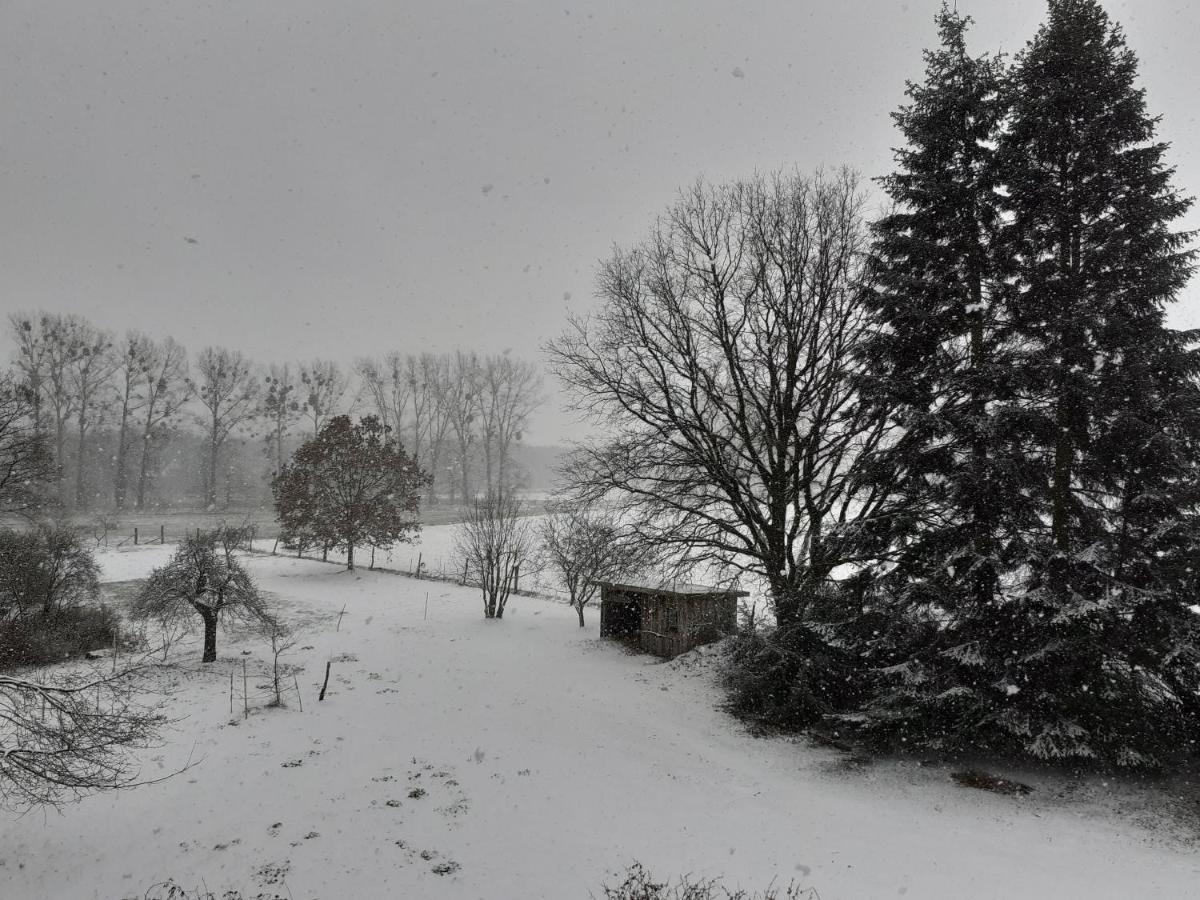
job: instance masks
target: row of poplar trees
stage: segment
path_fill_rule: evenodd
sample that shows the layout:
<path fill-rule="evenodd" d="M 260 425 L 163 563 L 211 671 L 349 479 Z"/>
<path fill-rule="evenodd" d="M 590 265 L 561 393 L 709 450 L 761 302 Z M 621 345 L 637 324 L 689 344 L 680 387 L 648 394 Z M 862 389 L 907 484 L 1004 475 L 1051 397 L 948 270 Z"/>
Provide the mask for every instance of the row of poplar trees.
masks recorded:
<path fill-rule="evenodd" d="M 1200 396 L 1195 334 L 1167 328 L 1163 313 L 1184 286 L 1193 266 L 1192 235 L 1173 226 L 1192 202 L 1178 194 L 1136 76 L 1137 62 L 1118 27 L 1094 0 L 1050 0 L 1048 20 L 1015 60 L 970 53 L 965 40 L 970 20 L 944 7 L 938 19 L 941 46 L 926 53 L 927 73 L 894 118 L 905 139 L 894 173 L 881 181 L 895 206 L 875 225 L 874 282 L 867 301 L 879 326 L 867 344 L 868 396 L 894 411 L 903 434 L 883 455 L 878 470 L 900 481 L 886 536 L 891 555 L 875 623 L 858 645 L 884 675 L 867 702 L 871 727 L 901 745 L 992 747 L 1047 758 L 1095 758 L 1126 765 L 1154 764 L 1175 749 L 1196 748 L 1200 682 L 1196 604 L 1200 595 Z"/>

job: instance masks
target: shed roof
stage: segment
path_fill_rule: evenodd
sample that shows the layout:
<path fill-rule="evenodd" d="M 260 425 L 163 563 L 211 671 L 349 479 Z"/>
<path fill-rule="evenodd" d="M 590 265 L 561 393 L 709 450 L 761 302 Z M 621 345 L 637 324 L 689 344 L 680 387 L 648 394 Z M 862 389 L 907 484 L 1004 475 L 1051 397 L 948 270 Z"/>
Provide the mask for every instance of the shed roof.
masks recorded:
<path fill-rule="evenodd" d="M 750 595 L 748 591 L 682 582 L 620 582 L 596 581 L 595 584 L 607 589 L 632 594 L 699 598 L 714 597 L 745 597 Z"/>

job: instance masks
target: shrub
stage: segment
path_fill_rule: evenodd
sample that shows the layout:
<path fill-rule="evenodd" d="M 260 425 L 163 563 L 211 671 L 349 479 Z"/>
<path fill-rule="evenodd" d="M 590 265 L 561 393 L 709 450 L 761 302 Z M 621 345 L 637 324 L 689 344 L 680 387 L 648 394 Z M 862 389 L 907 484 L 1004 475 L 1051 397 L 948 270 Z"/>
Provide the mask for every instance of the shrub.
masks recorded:
<path fill-rule="evenodd" d="M 863 681 L 859 667 L 849 655 L 831 646 L 805 624 L 784 628 L 773 628 L 751 633 L 741 633 L 734 638 L 724 675 L 728 692 L 727 707 L 734 715 L 766 726 L 788 730 L 799 730 L 815 724 L 824 716 L 849 708 L 862 696 Z"/>
<path fill-rule="evenodd" d="M 112 646 L 119 632 L 119 618 L 109 606 L 84 606 L 62 609 L 51 613 L 16 618 L 0 623 L 0 670 L 21 666 L 53 663 L 81 656 L 88 651 Z"/>
<path fill-rule="evenodd" d="M 95 604 L 99 590 L 99 568 L 92 553 L 83 543 L 79 534 L 63 526 L 43 524 L 25 532 L 0 528 L 0 668 L 58 662 L 98 648 L 111 646 L 118 629 L 118 618 L 109 608 Z"/>
<path fill-rule="evenodd" d="M 770 885 L 761 892 L 750 893 L 743 889 L 727 889 L 718 878 L 694 880 L 685 874 L 674 883 L 658 881 L 638 862 L 634 862 L 626 870 L 620 882 L 614 885 L 603 885 L 604 900 L 820 900 L 814 889 L 801 887 L 793 882 L 783 889 Z"/>
<path fill-rule="evenodd" d="M 40 614 L 50 615 L 59 610 L 68 609 L 97 597 L 99 586 L 99 567 L 90 551 L 75 531 L 59 525 L 41 524 L 28 531 L 0 529 L 0 617 L 17 618 Z"/>

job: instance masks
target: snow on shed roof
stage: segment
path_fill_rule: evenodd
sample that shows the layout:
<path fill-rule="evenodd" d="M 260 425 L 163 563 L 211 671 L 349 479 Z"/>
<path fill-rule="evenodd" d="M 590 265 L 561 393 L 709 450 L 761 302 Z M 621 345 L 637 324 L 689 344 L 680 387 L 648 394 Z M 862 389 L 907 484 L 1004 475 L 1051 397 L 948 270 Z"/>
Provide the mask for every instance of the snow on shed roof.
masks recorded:
<path fill-rule="evenodd" d="M 744 597 L 749 596 L 749 591 L 683 582 L 619 582 L 597 581 L 593 583 L 605 588 L 626 593 L 662 596 L 697 597 Z"/>

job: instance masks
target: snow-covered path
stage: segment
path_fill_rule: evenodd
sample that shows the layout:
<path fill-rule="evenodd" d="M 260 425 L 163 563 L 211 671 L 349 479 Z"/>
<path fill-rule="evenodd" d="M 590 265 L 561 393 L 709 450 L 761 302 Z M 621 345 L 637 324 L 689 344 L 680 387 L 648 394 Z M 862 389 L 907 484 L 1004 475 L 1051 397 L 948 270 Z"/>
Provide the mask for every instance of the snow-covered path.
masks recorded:
<path fill-rule="evenodd" d="M 147 776 L 171 770 L 192 756 L 200 763 L 178 777 L 133 791 L 89 799 L 62 812 L 0 818 L 0 898 L 125 898 L 169 877 L 189 888 L 238 889 L 246 898 L 586 898 L 635 858 L 661 878 L 685 872 L 751 888 L 797 879 L 827 900 L 871 898 L 1182 898 L 1194 895 L 1200 864 L 1195 851 L 1121 819 L 1100 815 L 1097 803 L 1053 803 L 1042 791 L 1020 799 L 956 787 L 943 770 L 890 763 L 851 769 L 834 753 L 795 740 L 751 738 L 723 713 L 702 654 L 666 665 L 598 640 L 595 623 L 580 631 L 569 608 L 543 600 L 514 598 L 503 622 L 485 622 L 474 590 L 285 558 L 252 558 L 253 574 L 302 624 L 301 643 L 284 658 L 303 667 L 304 710 L 255 708 L 247 720 L 229 710 L 229 673 L 264 667 L 268 655 L 260 642 L 222 639 L 214 672 L 198 672 L 192 648 L 179 652 L 185 668 L 169 675 L 172 714 L 185 716 L 160 752 L 147 754 Z M 147 572 L 163 549 L 105 559 L 106 578 L 117 581 Z M 316 694 L 327 659 L 333 659 L 329 697 L 318 704 Z"/>

